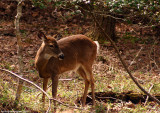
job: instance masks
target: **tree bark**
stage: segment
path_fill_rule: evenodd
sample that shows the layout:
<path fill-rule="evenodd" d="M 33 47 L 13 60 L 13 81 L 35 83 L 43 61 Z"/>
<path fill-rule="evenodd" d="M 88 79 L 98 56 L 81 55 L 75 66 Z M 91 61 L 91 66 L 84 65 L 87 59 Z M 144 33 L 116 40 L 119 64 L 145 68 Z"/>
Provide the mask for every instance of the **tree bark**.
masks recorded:
<path fill-rule="evenodd" d="M 19 69 L 18 72 L 21 76 L 22 75 L 23 65 L 22 50 L 22 44 L 20 32 L 19 25 L 19 21 L 22 15 L 22 1 L 24 0 L 17 0 L 18 3 L 17 8 L 17 15 L 15 17 L 15 26 L 17 41 L 17 46 L 18 60 Z M 17 106 L 19 102 L 21 93 L 22 91 L 23 82 L 20 78 L 19 80 L 18 87 L 17 89 L 15 101 L 14 105 Z"/>
<path fill-rule="evenodd" d="M 100 16 L 102 15 L 98 16 L 98 19 L 100 24 L 105 31 L 107 35 L 108 33 L 109 38 L 110 36 L 112 40 L 115 41 L 116 41 L 115 30 L 115 25 L 116 21 L 113 17 L 109 16 Z M 103 33 L 102 34 L 98 27 L 96 23 L 94 23 L 94 27 L 92 35 L 93 38 L 94 36 L 94 39 L 100 41 L 102 43 L 106 41 L 106 39 Z"/>

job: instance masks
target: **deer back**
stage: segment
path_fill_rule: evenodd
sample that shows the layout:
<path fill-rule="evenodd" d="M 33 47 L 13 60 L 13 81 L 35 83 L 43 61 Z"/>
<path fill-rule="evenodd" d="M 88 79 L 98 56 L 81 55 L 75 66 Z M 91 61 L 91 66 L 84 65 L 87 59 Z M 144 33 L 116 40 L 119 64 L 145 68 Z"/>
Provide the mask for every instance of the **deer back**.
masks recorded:
<path fill-rule="evenodd" d="M 52 73 L 53 74 L 60 74 L 66 71 L 74 70 L 76 71 L 81 65 L 82 67 L 85 65 L 92 66 L 93 63 L 96 56 L 97 51 L 97 47 L 95 43 L 87 37 L 83 35 L 74 35 L 62 39 L 58 41 L 57 42 L 58 46 L 60 50 L 64 55 L 64 59 L 62 60 L 58 60 L 60 59 L 53 56 L 52 55 L 49 59 L 45 58 L 45 53 L 43 50 L 43 45 L 42 45 L 37 53 L 38 54 L 36 59 L 40 59 L 35 63 L 37 64 L 36 68 L 37 67 L 41 77 L 50 77 Z M 41 56 L 43 57 L 39 58 L 37 58 Z"/>

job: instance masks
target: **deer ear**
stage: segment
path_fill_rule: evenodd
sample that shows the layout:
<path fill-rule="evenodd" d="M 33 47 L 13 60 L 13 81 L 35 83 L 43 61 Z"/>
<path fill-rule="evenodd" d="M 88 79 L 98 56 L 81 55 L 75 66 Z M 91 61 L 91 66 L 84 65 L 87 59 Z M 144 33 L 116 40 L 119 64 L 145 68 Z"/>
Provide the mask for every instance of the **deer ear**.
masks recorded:
<path fill-rule="evenodd" d="M 52 38 L 55 38 L 53 39 L 58 40 L 56 38 L 57 34 L 53 35 Z"/>
<path fill-rule="evenodd" d="M 38 37 L 44 41 L 48 39 L 47 38 L 43 32 L 41 31 L 38 32 Z"/>
<path fill-rule="evenodd" d="M 58 34 L 54 35 L 54 37 L 57 41 L 61 39 L 62 37 L 62 35 L 61 34 Z"/>

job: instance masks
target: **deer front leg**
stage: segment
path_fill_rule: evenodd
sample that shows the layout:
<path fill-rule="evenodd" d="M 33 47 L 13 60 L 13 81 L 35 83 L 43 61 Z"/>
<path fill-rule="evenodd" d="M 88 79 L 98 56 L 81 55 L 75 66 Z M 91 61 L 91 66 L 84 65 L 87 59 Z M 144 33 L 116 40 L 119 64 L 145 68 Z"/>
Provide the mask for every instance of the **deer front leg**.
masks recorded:
<path fill-rule="evenodd" d="M 52 75 L 51 79 L 52 77 L 52 97 L 55 99 L 56 99 L 57 92 L 58 82 L 59 76 L 57 75 Z M 56 112 L 56 102 L 54 99 L 53 103 L 54 101 L 54 112 Z"/>
<path fill-rule="evenodd" d="M 50 78 L 44 78 L 43 81 L 43 89 L 46 93 L 47 88 L 48 80 Z M 45 94 L 43 92 L 42 101 L 42 103 L 43 101 L 45 105 Z"/>

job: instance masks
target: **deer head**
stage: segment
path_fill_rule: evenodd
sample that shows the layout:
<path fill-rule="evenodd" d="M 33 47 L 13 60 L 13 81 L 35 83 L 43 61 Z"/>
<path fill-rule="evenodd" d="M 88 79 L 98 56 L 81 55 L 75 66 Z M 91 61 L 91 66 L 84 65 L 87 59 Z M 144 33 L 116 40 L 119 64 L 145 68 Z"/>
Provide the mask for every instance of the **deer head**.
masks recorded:
<path fill-rule="evenodd" d="M 44 33 L 40 31 L 38 34 L 38 36 L 41 40 L 42 39 L 43 42 L 41 46 L 41 53 L 44 54 L 44 58 L 48 60 L 52 57 L 58 58 L 59 60 L 63 60 L 64 59 L 64 55 L 62 51 L 60 49 L 55 38 L 51 37 L 46 37 Z"/>

